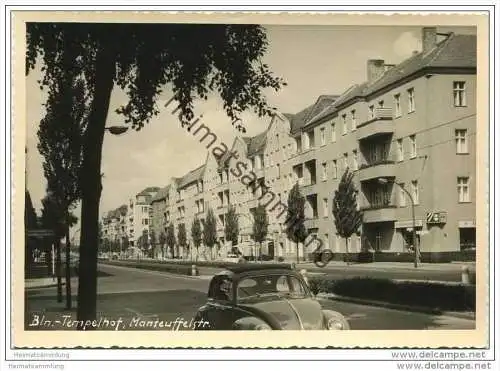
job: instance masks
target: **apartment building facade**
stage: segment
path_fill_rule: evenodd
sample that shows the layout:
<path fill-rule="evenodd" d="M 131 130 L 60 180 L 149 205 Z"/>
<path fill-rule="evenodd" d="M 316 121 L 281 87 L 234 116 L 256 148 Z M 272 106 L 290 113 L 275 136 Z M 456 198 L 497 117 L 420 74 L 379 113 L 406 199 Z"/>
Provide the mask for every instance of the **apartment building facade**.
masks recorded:
<path fill-rule="evenodd" d="M 152 224 L 157 236 L 172 221 L 177 233 L 179 225 L 185 224 L 188 244 L 192 248 L 191 226 L 195 216 L 203 221 L 209 207 L 213 210 L 217 221 L 218 251 L 220 257 L 227 255 L 233 246 L 225 240 L 224 229 L 230 204 L 235 207 L 239 223 L 238 249 L 246 256 L 257 254 L 252 237 L 253 212 L 260 203 L 266 207 L 269 220 L 268 236 L 261 252 L 271 258 L 308 259 L 317 247 L 331 249 L 337 259 L 366 250 L 377 251 L 388 257 L 412 252 L 412 203 L 415 208 L 415 222 L 423 261 L 443 260 L 462 250 L 475 250 L 476 98 L 476 37 L 471 35 L 440 34 L 435 27 L 422 29 L 422 50 L 396 66 L 377 59 L 367 61 L 367 80 L 338 95 L 322 95 L 311 105 L 296 114 L 274 114 L 266 130 L 252 137 L 236 137 L 228 152 L 238 154 L 217 156 L 209 150 L 204 164 L 180 178 L 172 178 L 168 186 L 156 194 L 151 205 Z M 337 236 L 332 211 L 332 199 L 346 168 L 354 172 L 358 196 L 358 206 L 363 215 L 363 222 L 359 232 L 346 241 Z M 284 227 L 288 194 L 297 182 L 306 201 L 306 227 L 311 243 L 296 245 L 287 239 Z M 176 255 L 189 258 L 187 249 L 182 246 Z M 134 229 L 129 235 L 136 237 L 143 233 Z M 202 247 L 201 251 L 208 259 L 208 252 Z"/>
<path fill-rule="evenodd" d="M 336 235 L 333 219 L 331 202 L 341 176 L 346 167 L 354 172 L 359 193 L 358 202 L 363 214 L 363 223 L 358 235 L 353 236 L 347 243 L 347 252 L 354 253 L 367 249 L 397 254 L 413 251 L 412 235 L 413 225 L 411 210 L 413 200 L 419 244 L 424 260 L 435 260 L 444 255 L 475 246 L 475 206 L 476 40 L 474 35 L 440 35 L 435 28 L 423 28 L 422 33 L 423 50 L 397 66 L 387 64 L 381 60 L 369 60 L 367 64 L 368 79 L 365 83 L 354 86 L 335 100 L 331 105 L 307 122 L 295 136 L 299 144 L 302 139 L 302 150 L 294 160 L 293 166 L 298 178 L 303 177 L 304 183 L 301 189 L 307 201 L 308 217 L 307 226 L 309 233 L 317 233 L 325 246 L 340 255 L 346 252 L 345 242 Z M 310 143 L 314 143 L 314 152 L 310 154 Z"/>
<path fill-rule="evenodd" d="M 139 247 L 139 239 L 144 235 L 149 236 L 150 227 L 152 220 L 152 214 L 151 201 L 155 194 L 159 191 L 160 187 L 147 187 L 133 197 L 129 199 L 129 202 L 127 206 L 127 230 L 129 245 L 131 247 Z"/>

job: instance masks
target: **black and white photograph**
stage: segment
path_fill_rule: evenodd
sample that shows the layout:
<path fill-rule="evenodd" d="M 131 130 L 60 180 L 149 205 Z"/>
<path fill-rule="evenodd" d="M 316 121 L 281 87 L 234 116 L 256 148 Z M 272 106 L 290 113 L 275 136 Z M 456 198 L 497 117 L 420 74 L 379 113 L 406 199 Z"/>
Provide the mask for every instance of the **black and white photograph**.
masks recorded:
<path fill-rule="evenodd" d="M 63 10 L 59 15 L 47 13 L 41 18 L 28 15 L 22 19 L 22 75 L 15 76 L 23 87 L 22 126 L 24 163 L 15 158 L 24 182 L 24 228 L 11 253 L 24 277 L 16 276 L 20 307 L 13 304 L 21 335 L 51 345 L 51 336 L 64 336 L 72 346 L 104 346 L 104 340 L 90 343 L 83 336 L 129 341 L 132 347 L 145 346 L 138 338 L 152 331 L 158 338 L 183 335 L 190 339 L 214 336 L 221 330 L 239 336 L 265 330 L 258 338 L 273 338 L 276 330 L 312 339 L 321 336 L 323 346 L 337 346 L 345 335 L 353 346 L 371 347 L 371 333 L 399 347 L 411 346 L 416 336 L 428 337 L 435 346 L 446 332 L 451 346 L 486 346 L 489 322 L 488 275 L 488 120 L 483 111 L 489 105 L 484 75 L 489 41 L 477 25 L 487 17 L 479 16 L 473 21 L 432 18 L 402 22 L 387 16 L 384 22 L 296 22 L 242 21 L 230 16 L 186 22 L 154 12 L 143 18 L 89 12 L 83 19 L 66 17 Z M 17 183 L 15 196 L 20 198 L 23 183 Z M 234 346 L 229 335 L 225 346 Z"/>

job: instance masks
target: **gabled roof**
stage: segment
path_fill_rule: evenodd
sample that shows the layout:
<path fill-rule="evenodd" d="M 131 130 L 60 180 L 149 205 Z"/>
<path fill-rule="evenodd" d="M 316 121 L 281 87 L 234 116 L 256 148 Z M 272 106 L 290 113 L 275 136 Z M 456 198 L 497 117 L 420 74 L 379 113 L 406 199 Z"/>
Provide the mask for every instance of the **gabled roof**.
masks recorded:
<path fill-rule="evenodd" d="M 291 133 L 294 134 L 299 131 L 305 126 L 308 121 L 322 111 L 328 106 L 335 102 L 339 95 L 321 95 L 314 104 L 311 105 L 299 112 L 295 114 L 284 113 L 284 116 L 287 117 L 291 124 Z"/>
<path fill-rule="evenodd" d="M 177 186 L 179 188 L 183 188 L 188 185 L 192 183 L 202 179 L 205 168 L 205 163 L 197 168 L 191 171 L 182 177 L 178 179 Z"/>
<path fill-rule="evenodd" d="M 155 193 L 159 191 L 160 188 L 158 187 L 147 187 L 137 194 L 137 196 L 149 196 L 152 194 L 150 193 Z"/>
<path fill-rule="evenodd" d="M 266 140 L 268 129 L 266 129 L 266 130 L 252 137 L 244 137 L 242 138 L 245 143 L 247 147 L 247 156 L 252 156 L 258 153 L 259 153 L 263 152 L 266 146 Z"/>
<path fill-rule="evenodd" d="M 476 35 L 456 35 L 451 33 L 447 38 L 436 44 L 434 48 L 426 52 L 421 52 L 414 55 L 400 63 L 388 69 L 378 78 L 371 82 L 364 82 L 360 84 L 352 86 L 347 90 L 336 100 L 320 113 L 313 117 L 306 123 L 303 126 L 314 123 L 336 112 L 342 105 L 347 103 L 356 98 L 369 96 L 393 84 L 425 69 L 436 68 L 458 68 L 475 69 L 477 64 L 477 39 Z"/>
<path fill-rule="evenodd" d="M 456 35 L 452 33 L 448 37 L 437 44 L 434 48 L 427 52 L 421 52 L 407 59 L 401 63 L 389 69 L 379 78 L 367 85 L 363 93 L 366 96 L 386 87 L 387 86 L 411 75 L 425 68 L 476 68 L 477 62 L 477 37 L 474 35 Z"/>
<path fill-rule="evenodd" d="M 169 185 L 167 185 L 159 190 L 153 197 L 151 201 L 152 203 L 158 201 L 165 200 L 169 192 L 169 190 L 171 186 Z"/>

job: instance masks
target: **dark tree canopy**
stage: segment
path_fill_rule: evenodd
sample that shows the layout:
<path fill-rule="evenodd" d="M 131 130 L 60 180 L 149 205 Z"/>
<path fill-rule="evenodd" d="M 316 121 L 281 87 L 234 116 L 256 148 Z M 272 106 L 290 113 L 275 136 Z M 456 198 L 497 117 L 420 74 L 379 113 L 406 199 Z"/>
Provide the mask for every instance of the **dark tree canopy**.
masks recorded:
<path fill-rule="evenodd" d="M 56 197 L 52 193 L 48 192 L 46 196 L 42 200 L 42 210 L 41 221 L 42 227 L 53 230 L 56 238 L 60 239 L 66 235 L 67 226 L 71 227 L 77 222 L 77 218 L 73 214 L 69 214 L 69 218 L 67 218 L 66 209 L 61 205 Z"/>
<path fill-rule="evenodd" d="M 208 207 L 208 210 L 206 218 L 204 221 L 203 232 L 203 241 L 205 246 L 212 248 L 215 244 L 217 242 L 216 225 L 216 220 L 212 209 Z"/>
<path fill-rule="evenodd" d="M 179 246 L 185 247 L 187 244 L 187 237 L 185 225 L 184 223 L 180 223 L 178 227 L 178 242 Z"/>
<path fill-rule="evenodd" d="M 174 254 L 174 249 L 176 244 L 175 229 L 174 225 L 171 221 L 167 228 L 166 235 L 166 243 L 170 250 L 171 250 L 172 254 Z"/>
<path fill-rule="evenodd" d="M 36 212 L 33 206 L 31 198 L 29 193 L 26 189 L 25 194 L 25 229 L 33 229 L 37 228 L 38 222 Z"/>
<path fill-rule="evenodd" d="M 200 220 L 196 217 L 195 217 L 192 223 L 191 230 L 191 235 L 193 242 L 194 246 L 198 249 L 202 242 L 202 237 L 201 224 Z"/>
<path fill-rule="evenodd" d="M 228 212 L 226 216 L 225 229 L 225 235 L 226 241 L 230 241 L 233 246 L 238 244 L 239 229 L 238 216 L 234 206 L 230 206 Z"/>
<path fill-rule="evenodd" d="M 362 214 L 357 207 L 357 190 L 353 181 L 354 173 L 350 172 L 347 168 L 340 181 L 338 188 L 335 192 L 333 200 L 333 213 L 337 234 L 343 238 L 348 238 L 359 230 L 362 222 Z"/>
<path fill-rule="evenodd" d="M 254 214 L 253 233 L 253 238 L 255 242 L 261 243 L 265 241 L 267 237 L 268 231 L 268 217 L 266 209 L 264 205 L 259 205 L 255 210 Z"/>
<path fill-rule="evenodd" d="M 281 79 L 273 76 L 268 65 L 261 62 L 268 46 L 265 30 L 257 25 L 191 24 L 42 23 L 27 23 L 27 36 L 26 73 L 33 69 L 40 56 L 43 62 L 41 83 L 51 91 L 56 89 L 62 75 L 80 76 L 85 79 L 91 96 L 94 92 L 96 73 L 95 69 L 101 51 L 115 63 L 116 73 L 113 81 L 128 94 L 129 101 L 117 110 L 133 128 L 139 129 L 159 112 L 156 101 L 165 86 L 169 87 L 179 103 L 181 122 L 187 123 L 194 118 L 193 103 L 196 98 L 207 99 L 210 91 L 217 92 L 224 102 L 224 109 L 235 125 L 240 125 L 239 114 L 250 107 L 259 115 L 270 115 L 273 111 L 261 93 L 266 88 L 277 90 L 286 83 Z"/>
<path fill-rule="evenodd" d="M 295 243 L 304 242 L 307 236 L 307 232 L 304 224 L 305 220 L 305 199 L 300 192 L 298 184 L 295 184 L 290 191 L 288 197 L 288 201 L 287 218 L 285 224 L 286 232 L 289 239 Z"/>

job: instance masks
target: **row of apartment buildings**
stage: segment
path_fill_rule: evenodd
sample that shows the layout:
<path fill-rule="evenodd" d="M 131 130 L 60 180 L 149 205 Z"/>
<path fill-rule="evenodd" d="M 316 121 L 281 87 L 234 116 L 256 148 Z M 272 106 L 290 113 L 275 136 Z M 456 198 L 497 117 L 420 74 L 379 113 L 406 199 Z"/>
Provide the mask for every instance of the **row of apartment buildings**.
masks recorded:
<path fill-rule="evenodd" d="M 313 104 L 295 114 L 275 114 L 264 132 L 252 137 L 237 137 L 224 155 L 208 150 L 205 163 L 180 178 L 171 178 L 166 187 L 148 193 L 147 206 L 137 202 L 144 211 L 140 219 L 149 214 L 149 220 L 143 229 L 153 228 L 157 237 L 171 221 L 176 227 L 184 223 L 190 241 L 190 227 L 195 217 L 204 220 L 208 206 L 215 211 L 222 255 L 228 250 L 224 237 L 224 224 L 229 205 L 234 206 L 239 217 L 240 231 L 239 249 L 247 256 L 252 249 L 252 211 L 260 204 L 267 205 L 269 221 L 268 240 L 264 252 L 273 257 L 295 258 L 296 246 L 287 239 L 283 228 L 288 192 L 297 181 L 306 200 L 306 227 L 310 236 L 315 236 L 339 257 L 346 253 L 345 243 L 336 233 L 332 212 L 332 199 L 345 168 L 354 171 L 358 194 L 358 204 L 363 213 L 363 222 L 360 233 L 347 240 L 347 251 L 355 254 L 367 248 L 395 255 L 407 253 L 412 247 L 412 227 L 415 223 L 423 259 L 433 259 L 475 249 L 476 99 L 476 35 L 440 34 L 435 27 L 422 28 L 422 50 L 401 63 L 393 66 L 380 59 L 367 61 L 367 79 L 341 94 L 320 96 Z M 300 256 L 306 258 L 317 246 L 307 243 L 298 247 Z M 136 225 L 128 237 L 140 235 Z M 130 214 L 122 211 L 114 216 L 127 218 Z M 203 125 L 205 138 L 211 134 L 209 128 Z M 412 203 L 415 211 L 415 222 L 411 214 Z"/>

